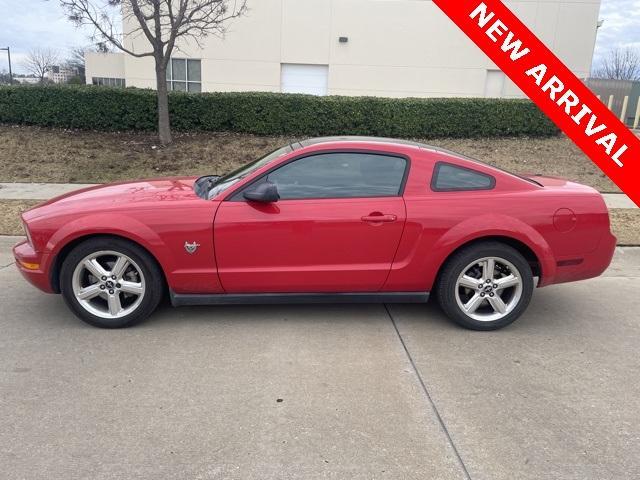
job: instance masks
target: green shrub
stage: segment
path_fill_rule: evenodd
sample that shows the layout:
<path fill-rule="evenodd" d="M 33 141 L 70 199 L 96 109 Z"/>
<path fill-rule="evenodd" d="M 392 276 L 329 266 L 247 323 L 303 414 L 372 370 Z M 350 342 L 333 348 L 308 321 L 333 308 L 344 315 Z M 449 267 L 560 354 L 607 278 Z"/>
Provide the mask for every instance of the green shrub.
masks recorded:
<path fill-rule="evenodd" d="M 191 94 L 174 92 L 170 94 L 171 127 L 179 131 L 219 131 L 268 135 L 310 136 L 315 135 L 366 135 L 413 138 L 460 137 L 547 136 L 558 134 L 558 128 L 529 100 L 469 98 L 398 99 L 371 97 L 321 97 L 293 94 L 244 92 Z M 86 86 L 2 86 L 0 90 L 0 122 L 83 129 L 106 130 L 154 130 L 156 126 L 156 100 L 154 91 L 131 88 L 124 89 Z"/>

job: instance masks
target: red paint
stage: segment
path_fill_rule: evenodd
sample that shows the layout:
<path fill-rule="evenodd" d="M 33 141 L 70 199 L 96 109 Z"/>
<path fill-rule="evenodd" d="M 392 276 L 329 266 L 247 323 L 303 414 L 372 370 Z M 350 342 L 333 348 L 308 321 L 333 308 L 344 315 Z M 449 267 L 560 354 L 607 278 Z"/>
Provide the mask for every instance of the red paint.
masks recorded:
<path fill-rule="evenodd" d="M 191 189 L 195 178 L 173 178 L 114 184 L 87 189 L 54 199 L 23 214 L 35 244 L 21 243 L 14 248 L 15 257 L 30 263 L 40 263 L 39 271 L 20 270 L 32 283 L 42 290 L 51 291 L 50 274 L 55 261 L 69 243 L 96 234 L 117 235 L 141 244 L 159 261 L 171 289 L 178 293 L 431 291 L 441 265 L 454 250 L 473 240 L 499 236 L 521 242 L 537 255 L 542 271 L 541 286 L 593 277 L 602 273 L 611 262 L 616 240 L 610 232 L 608 212 L 601 195 L 591 188 L 560 179 L 535 177 L 542 187 L 500 170 L 450 154 L 416 146 L 385 142 L 348 140 L 319 143 L 288 153 L 266 165 L 210 201 L 197 197 Z M 325 150 L 365 150 L 400 154 L 410 158 L 410 168 L 403 196 L 389 198 L 286 200 L 267 205 L 227 200 L 261 174 L 293 158 Z M 430 187 L 432 173 L 438 160 L 460 165 L 494 176 L 497 182 L 493 190 L 466 192 L 433 192 Z M 185 251 L 184 242 L 196 242 L 201 246 L 193 256 Z M 558 267 L 558 261 L 583 259 L 582 263 Z M 564 218 L 567 211 L 574 212 L 570 219 Z"/>
<path fill-rule="evenodd" d="M 217 214 L 214 229 L 214 234 L 219 276 L 226 291 L 230 293 L 265 292 L 334 292 L 338 291 L 357 292 L 375 292 L 382 288 L 389 272 L 403 231 L 405 220 L 405 206 L 402 197 L 375 199 L 346 199 L 284 200 L 267 206 L 246 202 L 222 202 Z M 376 212 L 396 216 L 396 221 L 375 223 L 361 218 Z"/>
<path fill-rule="evenodd" d="M 583 150 L 586 155 L 636 203 L 640 206 L 640 187 L 637 181 L 640 176 L 640 140 L 570 71 L 508 8 L 499 0 L 434 0 L 434 2 L 521 90 Z"/>

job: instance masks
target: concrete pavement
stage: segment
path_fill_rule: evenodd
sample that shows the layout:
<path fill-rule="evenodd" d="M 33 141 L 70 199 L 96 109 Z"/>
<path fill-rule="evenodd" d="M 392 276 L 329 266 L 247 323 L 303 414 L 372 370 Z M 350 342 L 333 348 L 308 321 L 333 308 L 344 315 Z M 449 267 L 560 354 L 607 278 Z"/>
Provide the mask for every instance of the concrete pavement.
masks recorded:
<path fill-rule="evenodd" d="M 453 331 L 444 321 L 425 321 L 424 312 L 411 306 L 392 306 L 391 311 L 420 372 L 426 377 L 431 395 L 472 477 L 487 479 L 619 479 L 640 478 L 640 385 L 631 379 L 639 375 L 638 344 L 640 333 L 635 290 L 640 287 L 640 278 L 620 278 L 610 277 L 572 285 L 548 287 L 537 292 L 527 314 L 509 328 L 492 336 L 474 335 L 470 332 Z"/>
<path fill-rule="evenodd" d="M 604 199 L 606 204 L 609 209 L 633 209 L 638 207 L 627 195 L 623 194 L 603 194 Z"/>
<path fill-rule="evenodd" d="M 448 322 L 435 305 L 406 305 L 206 307 L 174 309 L 165 306 L 145 324 L 128 330 L 106 331 L 86 326 L 69 313 L 60 297 L 40 293 L 23 281 L 11 263 L 9 248 L 17 238 L 0 237 L 0 460 L 3 479 L 162 478 L 215 479 L 326 478 L 489 479 L 627 479 L 640 477 L 640 393 L 639 320 L 640 249 L 618 249 L 611 269 L 599 279 L 538 289 L 525 316 L 505 330 L 485 333 L 465 331 Z"/>
<path fill-rule="evenodd" d="M 0 183 L 0 199 L 27 200 L 45 200 L 76 190 L 87 187 L 93 186 L 96 184 L 61 184 L 39 183 Z M 639 208 L 626 194 L 602 194 L 609 209 L 620 208 Z"/>

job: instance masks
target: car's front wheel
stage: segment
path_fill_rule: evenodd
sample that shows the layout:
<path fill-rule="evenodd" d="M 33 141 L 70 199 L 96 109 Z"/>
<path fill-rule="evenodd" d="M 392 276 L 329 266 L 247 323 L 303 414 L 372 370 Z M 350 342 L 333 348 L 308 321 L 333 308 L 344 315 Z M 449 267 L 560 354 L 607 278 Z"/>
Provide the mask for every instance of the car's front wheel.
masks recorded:
<path fill-rule="evenodd" d="M 454 254 L 447 262 L 440 275 L 436 292 L 441 307 L 450 319 L 465 327 L 476 330 L 493 330 L 504 327 L 517 319 L 526 309 L 531 299 L 534 285 L 531 267 L 523 256 L 516 250 L 508 245 L 497 242 L 483 242 L 465 248 Z"/>
<path fill-rule="evenodd" d="M 91 325 L 103 328 L 121 328 L 130 326 L 148 317 L 156 308 L 161 298 L 163 290 L 162 272 L 152 257 L 143 249 L 135 244 L 119 238 L 101 237 L 88 240 L 75 247 L 64 260 L 61 270 L 60 281 L 62 294 L 68 306 L 80 318 Z"/>

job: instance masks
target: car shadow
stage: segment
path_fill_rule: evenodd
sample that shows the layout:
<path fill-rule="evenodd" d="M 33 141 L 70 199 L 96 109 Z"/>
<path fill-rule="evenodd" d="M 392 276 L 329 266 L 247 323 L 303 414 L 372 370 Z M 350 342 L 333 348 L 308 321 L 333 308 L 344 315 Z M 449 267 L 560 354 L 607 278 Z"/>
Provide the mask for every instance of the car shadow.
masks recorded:
<path fill-rule="evenodd" d="M 148 326 L 174 324 L 230 323 L 235 322 L 251 323 L 258 322 L 294 322 L 301 325 L 321 322 L 333 324 L 342 324 L 352 322 L 368 323 L 391 322 L 395 312 L 400 311 L 407 313 L 411 316 L 420 318 L 422 322 L 443 328 L 459 329 L 459 327 L 448 320 L 432 298 L 427 304 L 387 304 L 373 303 L 351 304 L 290 304 L 268 305 L 232 305 L 173 307 L 168 303 L 163 303 L 153 315 L 139 326 Z"/>
<path fill-rule="evenodd" d="M 338 324 L 348 322 L 368 322 L 391 321 L 392 317 L 397 324 L 408 322 L 421 325 L 426 328 L 441 330 L 459 331 L 464 329 L 448 319 L 438 305 L 433 297 L 427 304 L 301 304 L 263 305 L 235 305 L 172 307 L 169 301 L 163 301 L 151 317 L 131 328 L 137 329 L 154 328 L 160 326 L 193 324 L 244 323 L 275 321 L 295 322 L 299 324 L 321 322 Z M 550 333 L 556 330 L 566 330 L 563 319 L 572 316 L 571 310 L 574 303 L 582 301 L 575 294 L 569 299 L 565 289 L 552 286 L 535 291 L 533 298 L 526 312 L 515 322 L 502 331 L 538 331 L 542 329 Z M 33 312 L 32 321 L 38 323 L 46 323 L 48 327 L 65 328 L 96 328 L 84 323 L 69 311 L 61 295 L 38 295 L 30 298 L 36 302 L 27 308 Z M 44 316 L 39 312 L 48 312 Z"/>

